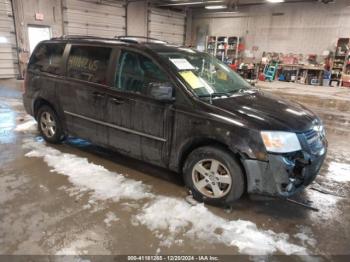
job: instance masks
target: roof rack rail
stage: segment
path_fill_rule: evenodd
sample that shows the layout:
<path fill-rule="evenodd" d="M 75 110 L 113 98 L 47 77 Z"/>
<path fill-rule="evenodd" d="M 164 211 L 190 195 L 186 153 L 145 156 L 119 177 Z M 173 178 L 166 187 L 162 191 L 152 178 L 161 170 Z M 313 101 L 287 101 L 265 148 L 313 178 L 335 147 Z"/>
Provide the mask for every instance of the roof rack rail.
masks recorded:
<path fill-rule="evenodd" d="M 167 42 L 165 41 L 153 38 L 141 36 L 115 36 L 115 40 L 116 38 L 117 40 L 131 43 L 146 43 L 144 42 L 152 43 L 167 44 Z"/>
<path fill-rule="evenodd" d="M 120 41 L 130 43 L 152 43 L 163 44 L 167 44 L 168 42 L 153 38 L 140 36 L 116 36 L 113 38 L 102 37 L 87 35 L 61 35 L 63 36 L 55 37 L 51 38 L 51 40 L 93 40 L 97 39 L 95 40 L 116 41 Z"/>
<path fill-rule="evenodd" d="M 115 38 L 100 37 L 96 36 L 84 35 L 63 35 L 59 37 L 50 38 L 53 40 L 62 40 L 79 39 L 91 39 L 108 40 L 115 40 Z"/>

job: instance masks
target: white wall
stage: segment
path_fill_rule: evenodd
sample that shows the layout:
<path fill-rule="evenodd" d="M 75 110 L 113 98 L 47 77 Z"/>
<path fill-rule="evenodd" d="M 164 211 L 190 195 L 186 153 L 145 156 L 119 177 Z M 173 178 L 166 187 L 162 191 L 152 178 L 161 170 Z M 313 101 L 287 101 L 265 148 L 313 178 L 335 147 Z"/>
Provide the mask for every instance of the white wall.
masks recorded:
<path fill-rule="evenodd" d="M 334 50 L 337 38 L 342 37 L 350 37 L 350 0 L 337 0 L 337 4 L 305 3 L 291 4 L 263 5 L 255 6 L 244 9 L 238 13 L 221 18 L 217 15 L 214 17 L 207 17 L 203 14 L 196 14 L 193 21 L 192 42 L 196 44 L 196 33 L 199 27 L 203 27 L 208 26 L 208 35 L 238 35 L 244 37 L 247 50 L 256 45 L 259 49 L 256 55 L 258 56 L 264 51 L 288 53 L 313 54 L 321 54 L 325 50 Z M 283 15 L 273 15 L 273 13 L 283 13 Z"/>
<path fill-rule="evenodd" d="M 140 36 L 151 37 L 167 41 L 171 43 L 183 44 L 187 34 L 189 39 L 191 39 L 191 33 L 190 33 L 192 22 L 187 27 L 185 22 L 187 14 L 183 12 L 176 12 L 169 10 L 152 7 L 147 1 L 139 1 L 135 2 L 129 2 L 127 5 L 127 35 L 132 36 Z"/>
<path fill-rule="evenodd" d="M 147 2 L 131 2 L 127 4 L 127 35 L 134 36 L 147 36 L 147 32 L 148 10 L 148 6 Z"/>
<path fill-rule="evenodd" d="M 124 1 L 118 0 L 111 1 L 105 0 L 62 0 L 63 16 L 64 34 L 69 35 L 87 35 L 101 37 L 113 37 L 117 35 L 126 35 L 126 13 Z"/>
<path fill-rule="evenodd" d="M 62 29 L 63 25 L 62 16 L 62 11 L 61 0 L 12 0 L 14 9 L 13 12 L 15 17 L 17 38 L 19 57 L 20 75 L 23 76 L 26 65 L 29 59 L 30 54 L 29 49 L 28 29 L 28 25 L 47 26 L 51 28 L 51 35 L 54 37 L 62 35 Z M 39 21 L 35 19 L 35 13 L 40 13 L 44 15 L 43 21 Z"/>
<path fill-rule="evenodd" d="M 16 51 L 16 40 L 14 22 L 12 9 L 10 0 L 0 0 L 0 78 L 11 78 L 15 77 L 18 73 L 18 67 L 17 65 L 18 61 L 18 57 Z"/>

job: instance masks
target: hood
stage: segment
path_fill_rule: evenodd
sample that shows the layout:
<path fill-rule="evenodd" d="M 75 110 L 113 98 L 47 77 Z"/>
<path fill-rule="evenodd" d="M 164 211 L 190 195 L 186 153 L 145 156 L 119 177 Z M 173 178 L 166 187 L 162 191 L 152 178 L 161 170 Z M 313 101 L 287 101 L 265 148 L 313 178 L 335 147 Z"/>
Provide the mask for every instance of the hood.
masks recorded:
<path fill-rule="evenodd" d="M 250 90 L 230 97 L 222 99 L 213 99 L 212 105 L 225 110 L 244 119 L 247 122 L 251 124 L 251 127 L 261 130 L 275 130 L 297 132 L 303 132 L 310 129 L 318 120 L 317 116 L 311 111 L 299 104 L 286 101 L 277 96 L 275 96 L 259 91 Z"/>

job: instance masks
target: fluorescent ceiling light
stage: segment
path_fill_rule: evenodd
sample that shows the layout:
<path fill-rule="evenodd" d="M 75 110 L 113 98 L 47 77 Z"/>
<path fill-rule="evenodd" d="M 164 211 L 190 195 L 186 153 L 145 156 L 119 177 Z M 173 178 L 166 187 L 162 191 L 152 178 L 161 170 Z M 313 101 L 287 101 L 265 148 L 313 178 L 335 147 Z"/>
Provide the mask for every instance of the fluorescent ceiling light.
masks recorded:
<path fill-rule="evenodd" d="M 177 6 L 194 5 L 199 5 L 215 3 L 221 3 L 224 1 L 220 0 L 212 0 L 208 1 L 202 1 L 186 2 L 179 2 L 168 4 L 160 4 L 160 6 Z"/>
<path fill-rule="evenodd" d="M 217 11 L 219 12 L 209 13 L 210 14 L 236 14 L 239 12 L 237 11 Z"/>
<path fill-rule="evenodd" d="M 224 9 L 228 7 L 224 5 L 211 5 L 209 6 L 205 6 L 205 9 L 215 10 L 218 9 Z"/>
<path fill-rule="evenodd" d="M 267 2 L 274 3 L 281 3 L 285 1 L 286 0 L 267 0 Z"/>

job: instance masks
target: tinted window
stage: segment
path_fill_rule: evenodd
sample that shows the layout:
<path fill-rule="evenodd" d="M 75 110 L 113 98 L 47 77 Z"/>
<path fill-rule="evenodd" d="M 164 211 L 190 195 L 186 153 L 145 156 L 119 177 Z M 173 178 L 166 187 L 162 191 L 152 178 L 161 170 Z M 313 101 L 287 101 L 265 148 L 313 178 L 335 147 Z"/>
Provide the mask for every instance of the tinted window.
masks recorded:
<path fill-rule="evenodd" d="M 73 78 L 95 83 L 102 84 L 107 84 L 107 71 L 111 52 L 111 48 L 102 47 L 86 46 L 72 46 L 68 60 L 67 71 L 67 76 Z"/>
<path fill-rule="evenodd" d="M 65 48 L 65 44 L 41 44 L 35 51 L 35 52 L 32 57 L 29 65 L 29 69 L 41 71 L 42 72 L 46 72 L 54 74 L 62 74 L 62 69 L 61 65 L 63 53 Z"/>
<path fill-rule="evenodd" d="M 150 83 L 164 83 L 169 81 L 165 73 L 149 58 L 140 54 L 132 52 L 127 51 L 123 51 L 120 56 L 118 63 L 117 72 L 115 82 L 115 87 L 121 90 L 147 95 Z"/>

